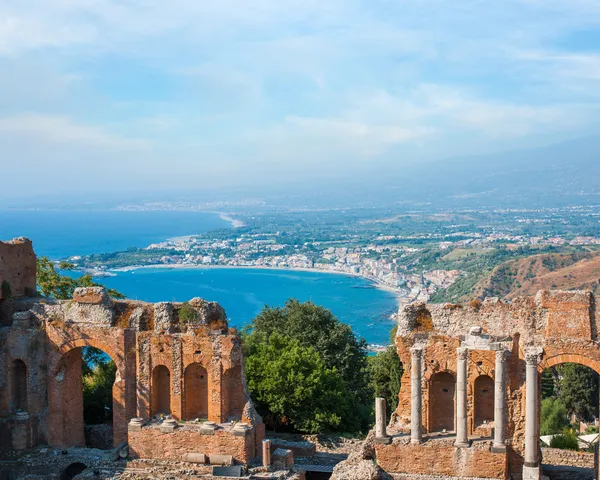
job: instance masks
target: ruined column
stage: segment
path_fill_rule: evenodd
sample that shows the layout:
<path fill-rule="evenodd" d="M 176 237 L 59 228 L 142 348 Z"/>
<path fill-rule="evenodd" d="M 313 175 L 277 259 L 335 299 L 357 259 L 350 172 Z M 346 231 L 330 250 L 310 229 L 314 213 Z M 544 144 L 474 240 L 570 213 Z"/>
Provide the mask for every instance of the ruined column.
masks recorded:
<path fill-rule="evenodd" d="M 463 347 L 457 348 L 457 381 L 456 390 L 457 394 L 456 401 L 456 437 L 455 446 L 460 447 L 464 447 L 468 446 L 467 405 L 467 363 L 468 349 Z"/>
<path fill-rule="evenodd" d="M 523 474 L 523 480 L 531 480 L 539 478 L 539 471 L 538 448 L 539 445 L 538 434 L 538 364 L 541 352 L 537 349 L 532 348 L 527 350 L 525 354 L 526 366 L 526 392 L 525 447 Z"/>
<path fill-rule="evenodd" d="M 495 369 L 495 387 L 494 410 L 494 437 L 493 448 L 498 451 L 505 451 L 505 417 L 506 373 L 506 350 L 496 350 Z"/>
<path fill-rule="evenodd" d="M 376 420 L 376 441 L 379 443 L 387 443 L 389 438 L 387 434 L 386 427 L 386 399 L 378 397 L 375 402 Z"/>
<path fill-rule="evenodd" d="M 267 468 L 270 466 L 271 462 L 271 441 L 268 439 L 266 439 L 262 441 L 262 456 L 263 466 Z"/>
<path fill-rule="evenodd" d="M 422 403 L 421 380 L 421 364 L 423 348 L 421 347 L 413 347 L 411 350 L 412 359 L 411 366 L 411 443 L 420 443 L 422 438 L 421 426 L 422 416 Z"/>

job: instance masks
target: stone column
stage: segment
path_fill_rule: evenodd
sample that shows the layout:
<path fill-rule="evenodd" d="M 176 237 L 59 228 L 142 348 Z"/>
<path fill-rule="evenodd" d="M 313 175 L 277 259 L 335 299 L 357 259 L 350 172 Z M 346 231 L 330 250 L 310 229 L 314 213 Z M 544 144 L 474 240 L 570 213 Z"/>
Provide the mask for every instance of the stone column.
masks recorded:
<path fill-rule="evenodd" d="M 387 434 L 386 427 L 386 400 L 383 398 L 376 398 L 375 404 L 376 418 L 376 434 L 375 443 L 389 443 L 390 439 Z"/>
<path fill-rule="evenodd" d="M 267 468 L 270 466 L 271 462 L 271 441 L 268 439 L 266 439 L 262 441 L 262 458 L 263 466 Z"/>
<path fill-rule="evenodd" d="M 421 376 L 422 347 L 413 347 L 411 350 L 412 359 L 411 366 L 411 443 L 420 443 L 422 439 L 421 425 L 422 419 L 422 399 Z"/>
<path fill-rule="evenodd" d="M 493 449 L 497 451 L 505 451 L 505 424 L 506 420 L 505 416 L 506 374 L 506 350 L 496 350 L 495 371 L 495 387 L 494 410 L 494 436 Z"/>
<path fill-rule="evenodd" d="M 456 439 L 455 446 L 460 447 L 464 447 L 468 446 L 467 397 L 467 365 L 468 349 L 463 347 L 457 348 L 457 379 L 456 390 L 457 394 L 456 401 Z"/>
<path fill-rule="evenodd" d="M 538 434 L 539 430 L 538 423 L 538 403 L 539 399 L 538 384 L 538 364 L 540 357 L 540 351 L 537 349 L 528 349 L 525 354 L 526 366 L 526 410 L 525 433 L 525 449 L 523 473 L 523 479 L 528 480 L 539 479 L 539 466 L 538 453 L 539 443 Z"/>

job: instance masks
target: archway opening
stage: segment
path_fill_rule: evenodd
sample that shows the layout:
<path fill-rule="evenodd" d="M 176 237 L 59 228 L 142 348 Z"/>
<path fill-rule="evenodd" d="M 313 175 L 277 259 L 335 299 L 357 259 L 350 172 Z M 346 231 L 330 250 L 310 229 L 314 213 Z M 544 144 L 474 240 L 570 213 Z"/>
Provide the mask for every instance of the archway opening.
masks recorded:
<path fill-rule="evenodd" d="M 116 365 L 108 355 L 100 349 L 88 346 L 82 348 L 82 370 L 83 415 L 84 427 L 85 445 L 92 448 L 109 449 L 113 447 L 113 387 L 116 377 Z"/>
<path fill-rule="evenodd" d="M 474 382 L 474 430 L 478 430 L 482 436 L 487 436 L 491 435 L 491 427 L 490 423 L 494 421 L 494 380 L 487 375 L 479 375 Z"/>
<path fill-rule="evenodd" d="M 429 432 L 445 432 L 454 431 L 455 427 L 454 412 L 455 414 L 455 379 L 449 372 L 438 372 L 431 377 L 429 389 Z"/>
<path fill-rule="evenodd" d="M 22 360 L 18 359 L 12 362 L 10 373 L 10 404 L 9 408 L 12 413 L 21 412 L 28 412 L 27 387 L 27 366 Z"/>
<path fill-rule="evenodd" d="M 208 419 L 208 376 L 207 371 L 201 363 L 192 363 L 186 368 L 184 376 L 185 402 L 185 409 L 184 418 L 188 420 L 198 419 Z"/>
<path fill-rule="evenodd" d="M 88 468 L 86 465 L 80 462 L 75 462 L 66 467 L 62 472 L 60 476 L 60 480 L 70 480 L 74 478 Z"/>
<path fill-rule="evenodd" d="M 162 414 L 163 415 L 170 415 L 171 411 L 170 404 L 170 373 L 168 368 L 163 365 L 158 365 L 153 369 L 151 387 L 151 411 L 153 416 Z"/>
<path fill-rule="evenodd" d="M 114 385 L 118 375 L 114 362 L 104 351 L 88 346 L 82 346 L 70 350 L 63 355 L 53 374 L 49 392 L 53 414 L 50 419 L 53 444 L 70 447 L 90 447 L 104 449 L 113 448 L 113 416 L 116 409 L 121 408 L 119 395 Z"/>
<path fill-rule="evenodd" d="M 579 363 L 562 363 L 545 369 L 540 377 L 541 406 L 540 411 L 540 435 L 543 473 L 550 478 L 558 478 L 565 475 L 571 475 L 581 479 L 594 478 L 594 445 L 598 440 L 599 425 L 598 420 L 598 387 L 599 375 L 592 369 Z"/>

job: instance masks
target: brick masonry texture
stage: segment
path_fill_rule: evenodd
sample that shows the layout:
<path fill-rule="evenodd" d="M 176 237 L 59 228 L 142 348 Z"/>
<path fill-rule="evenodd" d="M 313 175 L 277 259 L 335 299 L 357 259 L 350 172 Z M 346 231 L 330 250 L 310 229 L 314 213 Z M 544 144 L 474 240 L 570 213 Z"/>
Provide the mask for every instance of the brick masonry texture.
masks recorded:
<path fill-rule="evenodd" d="M 35 256 L 29 239 L 17 239 L 0 245 L 0 278 L 11 286 L 11 295 L 0 299 L 0 432 L 2 439 L 0 450 L 27 449 L 40 445 L 55 447 L 85 447 L 81 368 L 83 347 L 98 347 L 114 361 L 117 369 L 113 392 L 113 445 L 130 441 L 134 456 L 181 461 L 185 453 L 228 454 L 244 464 L 260 454 L 260 443 L 264 437 L 264 426 L 251 401 L 245 382 L 241 344 L 235 330 L 228 328 L 224 310 L 216 303 L 193 298 L 189 303 L 196 313 L 190 316 L 188 311 L 184 321 L 178 318 L 182 303 L 152 303 L 111 299 L 102 287 L 77 288 L 72 300 L 64 301 L 31 296 L 35 291 Z M 162 433 L 152 426 L 152 413 L 159 410 L 177 421 L 201 419 L 227 425 L 217 428 L 215 435 L 199 435 L 191 425 L 177 428 L 171 433 Z M 138 432 L 128 432 L 128 422 L 137 416 L 148 424 Z M 244 434 L 234 434 L 231 424 L 246 423 L 249 430 Z"/>

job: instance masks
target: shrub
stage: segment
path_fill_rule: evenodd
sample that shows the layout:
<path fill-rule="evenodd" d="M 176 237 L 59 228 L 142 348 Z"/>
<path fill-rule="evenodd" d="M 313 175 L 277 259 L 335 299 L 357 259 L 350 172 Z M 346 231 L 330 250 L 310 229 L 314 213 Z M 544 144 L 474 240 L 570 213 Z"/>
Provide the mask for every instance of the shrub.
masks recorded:
<path fill-rule="evenodd" d="M 542 399 L 541 410 L 541 422 L 540 429 L 542 435 L 551 435 L 563 431 L 568 424 L 567 412 L 565 407 L 561 400 L 555 397 Z"/>
<path fill-rule="evenodd" d="M 579 444 L 578 439 L 571 429 L 565 429 L 564 433 L 555 436 L 551 439 L 550 444 L 551 448 L 565 449 L 579 451 Z"/>
<path fill-rule="evenodd" d="M 178 312 L 179 319 L 181 324 L 192 324 L 197 322 L 198 316 L 198 312 L 186 301 L 181 307 Z"/>

